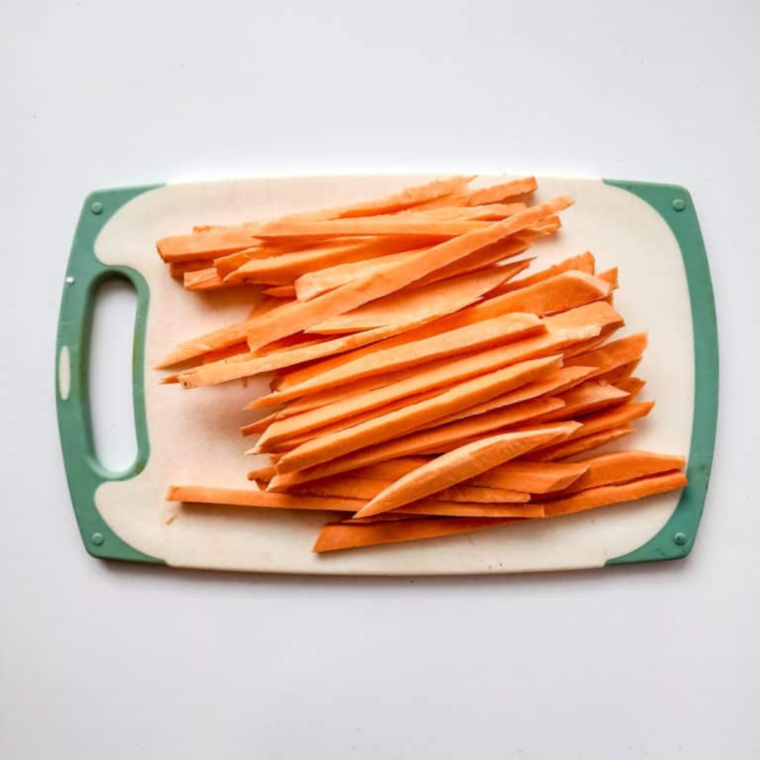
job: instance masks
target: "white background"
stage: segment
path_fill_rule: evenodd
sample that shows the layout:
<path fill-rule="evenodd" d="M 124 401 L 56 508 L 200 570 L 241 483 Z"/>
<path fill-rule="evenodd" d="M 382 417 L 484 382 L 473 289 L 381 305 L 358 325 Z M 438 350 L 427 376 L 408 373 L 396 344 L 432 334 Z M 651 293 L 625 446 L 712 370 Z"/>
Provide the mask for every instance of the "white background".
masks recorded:
<path fill-rule="evenodd" d="M 760 120 L 758 4 L 751 0 L 704 2 L 405 2 L 123 2 L 3 1 L 0 5 L 0 212 L 4 257 L 0 291 L 3 370 L 0 374 L 2 518 L 0 542 L 0 758 L 34 758 L 404 758 L 751 758 L 760 755 L 759 499 L 756 304 L 760 271 L 756 233 Z M 563 575 L 455 580 L 346 580 L 229 576 L 103 564 L 84 554 L 71 510 L 57 441 L 53 386 L 57 311 L 71 237 L 84 194 L 99 187 L 259 173 L 482 169 L 677 181 L 692 190 L 705 234 L 717 298 L 721 348 L 721 412 L 713 478 L 696 551 L 682 563 Z"/>

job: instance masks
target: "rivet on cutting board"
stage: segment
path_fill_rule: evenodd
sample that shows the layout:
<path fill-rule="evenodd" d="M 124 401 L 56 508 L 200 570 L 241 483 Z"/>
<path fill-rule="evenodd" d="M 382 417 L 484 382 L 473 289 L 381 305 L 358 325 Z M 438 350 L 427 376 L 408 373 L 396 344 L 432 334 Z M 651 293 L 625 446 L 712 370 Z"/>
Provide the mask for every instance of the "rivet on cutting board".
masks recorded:
<path fill-rule="evenodd" d="M 681 198 L 677 198 L 672 201 L 672 206 L 675 211 L 680 212 L 684 210 L 686 206 L 685 201 Z"/>
<path fill-rule="evenodd" d="M 91 540 L 94 545 L 99 546 L 103 544 L 105 540 L 103 534 L 99 532 L 96 532 L 91 535 Z"/>
<path fill-rule="evenodd" d="M 70 285 L 74 283 L 75 282 L 75 278 L 72 276 L 67 276 L 65 279 L 66 284 Z"/>
<path fill-rule="evenodd" d="M 100 215 L 103 211 L 103 204 L 97 201 L 91 204 L 91 212 L 96 215 Z"/>
<path fill-rule="evenodd" d="M 680 546 L 686 544 L 687 540 L 686 535 L 682 532 L 678 532 L 674 535 L 673 539 L 676 544 Z"/>

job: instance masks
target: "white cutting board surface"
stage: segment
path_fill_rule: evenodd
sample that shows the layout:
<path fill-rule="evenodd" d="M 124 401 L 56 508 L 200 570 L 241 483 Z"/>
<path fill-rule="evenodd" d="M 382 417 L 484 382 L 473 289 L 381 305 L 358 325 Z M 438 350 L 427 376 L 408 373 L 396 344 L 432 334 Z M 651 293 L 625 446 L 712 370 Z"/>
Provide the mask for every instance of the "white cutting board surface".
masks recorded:
<path fill-rule="evenodd" d="M 242 455 L 251 442 L 239 436 L 239 424 L 255 417 L 240 411 L 244 404 L 267 387 L 263 380 L 192 391 L 159 384 L 160 374 L 150 368 L 177 342 L 246 316 L 253 296 L 239 293 L 191 294 L 170 278 L 154 247 L 157 237 L 187 232 L 194 224 L 240 222 L 379 196 L 431 178 L 427 176 L 346 176 L 262 179 L 170 185 L 147 192 L 128 203 L 110 220 L 96 242 L 96 256 L 107 264 L 132 266 L 145 277 L 151 290 L 146 339 L 145 398 L 151 458 L 143 471 L 132 480 L 104 483 L 96 493 L 96 505 L 110 527 L 131 545 L 174 566 L 248 571 L 335 574 L 473 574 L 597 567 L 644 544 L 664 526 L 677 504 L 680 492 L 558 519 L 510 526 L 469 535 L 318 556 L 310 551 L 324 515 L 226 507 L 180 508 L 163 500 L 166 486 L 175 483 L 251 488 L 244 474 L 256 461 Z M 536 202 L 561 193 L 574 196 L 577 204 L 564 213 L 561 233 L 535 246 L 532 271 L 588 249 L 595 254 L 599 269 L 619 266 L 621 286 L 614 303 L 628 324 L 618 335 L 648 330 L 651 344 L 636 374 L 648 381 L 642 397 L 658 401 L 650 417 L 638 423 L 637 433 L 605 449 L 630 448 L 685 454 L 689 452 L 694 396 L 693 339 L 689 296 L 681 254 L 676 240 L 666 223 L 648 204 L 628 192 L 593 179 L 540 178 Z M 490 184 L 503 176 L 480 177 L 477 184 Z"/>

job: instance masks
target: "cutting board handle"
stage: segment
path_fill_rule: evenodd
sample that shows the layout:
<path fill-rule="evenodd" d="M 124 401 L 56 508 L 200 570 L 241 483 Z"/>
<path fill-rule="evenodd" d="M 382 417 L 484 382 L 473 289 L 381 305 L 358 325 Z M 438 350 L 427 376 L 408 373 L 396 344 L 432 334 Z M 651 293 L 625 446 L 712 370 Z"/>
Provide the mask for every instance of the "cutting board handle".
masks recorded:
<path fill-rule="evenodd" d="M 127 480 L 139 474 L 147 464 L 150 451 L 144 401 L 145 347 L 145 332 L 149 301 L 149 288 L 143 276 L 131 267 L 105 265 L 95 255 L 95 241 L 110 219 L 127 203 L 152 187 L 96 191 L 86 198 L 76 230 L 66 273 L 58 326 L 56 357 L 56 396 L 59 430 L 67 478 L 75 513 L 86 549 L 94 556 L 128 560 L 159 561 L 134 549 L 111 530 L 98 511 L 95 496 L 99 486 L 109 481 Z M 88 381 L 90 337 L 96 295 L 103 281 L 118 276 L 129 281 L 136 291 L 137 299 L 133 349 L 133 384 L 135 426 L 137 437 L 137 457 L 126 470 L 114 473 L 103 466 L 96 455 L 92 426 Z"/>

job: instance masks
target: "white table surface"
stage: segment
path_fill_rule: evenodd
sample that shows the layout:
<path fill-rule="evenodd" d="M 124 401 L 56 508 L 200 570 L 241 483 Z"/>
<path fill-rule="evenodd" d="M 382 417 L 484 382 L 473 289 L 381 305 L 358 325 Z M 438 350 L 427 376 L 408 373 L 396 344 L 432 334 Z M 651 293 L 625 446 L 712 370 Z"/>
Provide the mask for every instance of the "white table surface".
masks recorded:
<path fill-rule="evenodd" d="M 5 265 L 0 292 L 3 371 L 0 375 L 3 519 L 0 546 L 0 758 L 55 758 L 401 758 L 751 758 L 760 755 L 759 499 L 756 311 L 760 267 L 756 234 L 760 118 L 758 4 L 746 0 L 653 3 L 559 2 L 247 2 L 223 0 L 213 3 L 32 0 L 0 6 L 0 183 Z M 433 580 L 342 580 L 218 575 L 104 564 L 85 555 L 71 511 L 57 439 L 53 390 L 55 330 L 66 259 L 83 196 L 93 188 L 162 181 L 282 173 L 367 171 L 488 169 L 672 181 L 686 185 L 695 197 L 712 266 L 721 341 L 721 406 L 714 472 L 697 548 L 686 562 L 563 575 Z"/>

